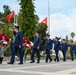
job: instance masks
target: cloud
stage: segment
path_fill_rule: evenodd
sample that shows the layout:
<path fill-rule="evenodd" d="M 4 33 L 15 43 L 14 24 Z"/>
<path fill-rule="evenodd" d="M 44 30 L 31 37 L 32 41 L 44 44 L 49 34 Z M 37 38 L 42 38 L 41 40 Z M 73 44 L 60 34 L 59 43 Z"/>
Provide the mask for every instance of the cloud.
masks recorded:
<path fill-rule="evenodd" d="M 71 9 L 69 13 L 68 11 L 68 14 L 57 13 L 51 14 L 50 19 L 51 17 L 50 22 L 50 26 L 51 32 L 50 32 L 52 37 L 56 36 L 60 36 L 65 37 L 66 35 L 70 35 L 71 32 L 75 32 L 76 34 L 76 9 L 72 9 L 72 11 Z"/>

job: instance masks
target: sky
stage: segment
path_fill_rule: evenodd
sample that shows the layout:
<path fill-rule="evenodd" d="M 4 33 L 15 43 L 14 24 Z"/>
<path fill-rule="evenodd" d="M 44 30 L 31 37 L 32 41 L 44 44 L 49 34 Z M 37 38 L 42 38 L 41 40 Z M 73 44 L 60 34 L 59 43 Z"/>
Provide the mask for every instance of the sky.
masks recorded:
<path fill-rule="evenodd" d="M 50 6 L 50 34 L 52 38 L 56 36 L 60 36 L 58 37 L 62 36 L 60 37 L 65 38 L 66 35 L 70 36 L 68 37 L 71 38 L 70 35 L 71 32 L 74 32 L 76 35 L 76 0 L 50 0 L 50 4 L 49 2 Z M 34 3 L 35 7 L 36 13 L 39 17 L 41 22 L 45 17 L 49 16 L 48 15 L 48 0 L 35 0 L 35 5 Z M 18 4 L 18 1 L 14 0 L 0 0 L 0 11 L 4 12 L 3 11 L 2 5 L 3 6 L 5 4 L 9 5 L 11 8 L 11 10 L 15 10 L 16 14 L 18 10 L 19 12 L 19 8 L 20 8 Z"/>

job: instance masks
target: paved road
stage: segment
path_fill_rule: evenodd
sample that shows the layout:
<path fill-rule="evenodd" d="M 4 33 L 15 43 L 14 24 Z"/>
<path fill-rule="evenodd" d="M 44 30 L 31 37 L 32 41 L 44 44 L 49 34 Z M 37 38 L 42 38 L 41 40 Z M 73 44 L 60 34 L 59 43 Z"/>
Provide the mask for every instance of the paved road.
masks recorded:
<path fill-rule="evenodd" d="M 59 61 L 61 62 L 56 62 L 52 61 L 51 63 L 45 63 L 45 61 L 41 61 L 41 63 L 39 64 L 35 63 L 31 64 L 29 63 L 30 61 L 25 62 L 23 63 L 25 64 L 21 65 L 16 64 L 19 62 L 17 62 L 13 65 L 8 65 L 7 62 L 4 61 L 3 64 L 0 65 L 0 75 L 76 75 L 76 60 L 72 62 L 73 61 L 68 60 L 67 62 Z"/>

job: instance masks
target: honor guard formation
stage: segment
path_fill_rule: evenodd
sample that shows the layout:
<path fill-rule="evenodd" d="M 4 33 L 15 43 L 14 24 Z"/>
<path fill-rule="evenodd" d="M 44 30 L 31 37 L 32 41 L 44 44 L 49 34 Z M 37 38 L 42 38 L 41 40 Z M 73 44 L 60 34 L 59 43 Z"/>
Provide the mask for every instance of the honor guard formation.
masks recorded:
<path fill-rule="evenodd" d="M 42 37 L 41 39 L 40 32 L 36 31 L 34 35 L 31 37 L 33 41 L 32 43 L 27 37 L 23 37 L 23 35 L 21 31 L 20 33 L 19 26 L 15 26 L 14 29 L 13 34 L 13 38 L 11 41 L 10 39 L 6 34 L 2 33 L 0 35 L 0 64 L 2 64 L 4 56 L 4 51 L 8 48 L 10 48 L 11 52 L 11 57 L 9 62 L 6 63 L 9 64 L 14 64 L 15 62 L 15 57 L 17 54 L 18 52 L 19 60 L 20 62 L 17 64 L 23 64 L 24 59 L 25 57 L 24 58 L 25 54 L 25 50 L 26 52 L 29 48 L 30 49 L 31 55 L 30 59 L 31 59 L 30 63 L 34 63 L 36 60 L 34 59 L 37 59 L 37 63 L 40 63 L 41 53 L 41 48 L 40 48 L 42 44 L 42 40 L 44 41 L 45 45 L 44 49 L 45 55 L 46 59 L 45 57 L 45 62 L 48 63 L 48 59 L 50 63 L 51 62 L 54 60 L 55 62 L 59 62 L 60 61 L 59 52 L 61 52 L 62 58 L 64 62 L 66 61 L 68 53 L 68 48 L 70 49 L 69 53 L 70 51 L 71 60 L 74 61 L 74 57 L 76 50 L 76 46 L 73 41 L 74 40 L 70 40 L 69 44 L 68 42 L 65 41 L 67 40 L 60 38 L 62 37 L 58 38 L 60 37 L 56 37 L 52 39 L 51 39 L 49 34 L 46 34 L 46 35 L 43 40 Z M 51 56 L 54 54 L 56 56 Z M 36 57 L 35 55 L 36 53 Z"/>

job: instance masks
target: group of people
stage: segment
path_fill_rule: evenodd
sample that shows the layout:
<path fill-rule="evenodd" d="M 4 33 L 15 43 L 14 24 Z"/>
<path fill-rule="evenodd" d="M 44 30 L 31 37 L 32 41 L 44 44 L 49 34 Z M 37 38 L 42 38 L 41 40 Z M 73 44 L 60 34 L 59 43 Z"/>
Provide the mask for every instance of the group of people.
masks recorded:
<path fill-rule="evenodd" d="M 68 45 L 70 48 L 71 60 L 74 61 L 74 52 L 76 47 L 73 43 L 73 42 L 72 40 L 70 44 L 67 43 L 65 39 L 62 39 L 60 43 L 59 39 L 61 38 L 56 37 L 52 40 L 50 37 L 50 35 L 46 34 L 46 37 L 44 38 L 45 42 L 46 58 L 45 61 L 47 64 L 49 59 L 51 63 L 52 59 L 50 52 L 52 49 L 54 45 L 55 54 L 55 58 L 54 61 L 57 62 L 59 62 L 59 58 L 58 53 L 59 55 L 59 50 L 61 50 L 63 55 L 63 61 L 66 61 L 66 53 L 68 49 Z M 14 29 L 14 37 L 13 41 L 12 41 L 10 46 L 11 50 L 11 57 L 10 62 L 7 63 L 10 64 L 14 64 L 15 60 L 15 56 L 17 51 L 19 52 L 20 62 L 17 64 L 23 64 L 23 60 L 24 54 L 23 45 L 24 47 L 22 40 L 23 40 L 23 36 L 22 32 L 19 31 L 19 27 L 17 26 L 15 26 Z M 40 47 L 42 43 L 42 40 L 40 36 L 38 30 L 33 36 L 32 38 L 34 41 L 32 50 L 31 55 L 31 62 L 29 63 L 34 63 L 35 61 L 34 56 L 36 52 L 37 54 L 37 63 L 40 63 Z"/>
<path fill-rule="evenodd" d="M 74 53 L 76 49 L 76 46 L 71 39 L 70 43 L 67 43 L 65 39 L 61 39 L 61 42 L 60 40 L 59 42 L 60 38 L 56 37 L 52 40 L 50 37 L 50 35 L 46 34 L 45 41 L 45 48 L 46 52 L 45 50 L 46 54 L 46 57 L 45 62 L 48 63 L 48 59 L 49 59 L 51 63 L 52 59 L 50 52 L 54 46 L 54 49 L 52 50 L 55 50 L 55 57 L 54 61 L 57 62 L 59 62 L 59 52 L 61 49 L 63 56 L 63 61 L 66 61 L 66 56 L 68 48 L 69 46 L 70 48 L 70 50 L 71 60 L 74 61 Z M 41 37 L 40 37 L 38 32 L 36 32 L 34 39 L 34 44 L 31 57 L 31 62 L 29 63 L 34 63 L 35 62 L 34 57 L 35 52 L 37 52 L 37 58 L 38 56 L 37 63 L 40 63 L 40 49 L 41 41 Z"/>

